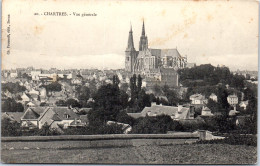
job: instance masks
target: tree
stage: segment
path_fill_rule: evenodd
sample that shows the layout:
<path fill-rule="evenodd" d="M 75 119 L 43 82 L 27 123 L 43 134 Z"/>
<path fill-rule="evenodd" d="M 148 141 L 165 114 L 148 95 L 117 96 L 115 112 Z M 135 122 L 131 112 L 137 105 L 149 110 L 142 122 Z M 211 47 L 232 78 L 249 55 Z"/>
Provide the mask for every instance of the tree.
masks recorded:
<path fill-rule="evenodd" d="M 76 88 L 76 89 L 78 95 L 78 99 L 81 101 L 83 101 L 87 102 L 90 97 L 90 89 L 88 87 L 84 86 L 80 86 Z"/>
<path fill-rule="evenodd" d="M 120 81 L 117 75 L 113 75 L 113 84 L 114 86 L 118 86 L 120 82 Z"/>
<path fill-rule="evenodd" d="M 1 106 L 2 112 L 23 112 L 24 110 L 24 108 L 22 104 L 21 103 L 17 103 L 14 99 L 9 98 L 3 102 Z"/>
<path fill-rule="evenodd" d="M 155 94 L 157 96 L 162 94 L 162 90 L 160 86 L 156 84 L 153 86 L 154 95 Z"/>
<path fill-rule="evenodd" d="M 116 121 L 119 122 L 123 123 L 128 124 L 131 126 L 133 126 L 135 122 L 135 119 L 127 114 L 126 111 L 122 110 L 123 111 L 120 111 L 116 118 Z"/>
<path fill-rule="evenodd" d="M 138 105 L 139 111 L 141 111 L 146 107 L 150 107 L 151 105 L 150 95 L 146 94 L 144 90 L 141 90 L 138 95 L 138 99 L 137 99 L 135 104 Z"/>
<path fill-rule="evenodd" d="M 2 90 L 3 92 L 8 91 L 13 94 L 16 94 L 20 92 L 23 92 L 27 89 L 23 86 L 20 86 L 18 82 L 14 83 L 10 82 L 6 83 L 2 83 Z"/>
<path fill-rule="evenodd" d="M 120 91 L 120 96 L 119 97 L 122 108 L 125 108 L 123 109 L 127 108 L 128 104 L 128 101 L 129 97 L 127 93 L 125 91 L 121 90 Z"/>
<path fill-rule="evenodd" d="M 218 111 L 221 109 L 219 104 L 213 100 L 212 99 L 208 99 L 207 107 L 211 110 L 212 113 L 220 112 Z"/>
<path fill-rule="evenodd" d="M 23 78 L 28 79 L 26 80 L 31 80 L 33 78 L 31 77 L 26 73 L 24 73 L 20 76 Z"/>
<path fill-rule="evenodd" d="M 42 127 L 42 128 L 37 131 L 36 134 L 42 136 L 48 136 L 55 135 L 59 135 L 58 131 L 57 131 L 54 129 L 50 128 L 50 127 L 46 122 Z"/>
<path fill-rule="evenodd" d="M 7 118 L 3 118 L 1 121 L 1 135 L 4 136 L 19 136 L 23 133 L 21 133 L 20 124 L 15 121 L 12 122 L 11 120 Z"/>
<path fill-rule="evenodd" d="M 219 86 L 217 87 L 218 93 L 216 94 L 218 98 L 218 103 L 220 104 L 221 108 L 221 110 L 224 112 L 222 113 L 228 114 L 228 112 L 227 112 L 230 106 L 227 100 L 228 94 L 228 93 L 224 86 Z"/>
<path fill-rule="evenodd" d="M 137 121 L 133 127 L 132 133 L 143 134 L 163 134 L 170 130 L 174 130 L 176 126 L 176 124 L 174 124 L 170 116 L 166 115 L 159 115 L 161 116 L 151 117 L 147 116 L 142 118 L 138 118 Z"/>
<path fill-rule="evenodd" d="M 46 89 L 48 95 L 48 92 L 57 92 L 61 91 L 61 89 L 62 85 L 57 82 L 53 82 L 50 84 L 46 85 L 42 85 L 39 87 L 42 87 Z"/>
<path fill-rule="evenodd" d="M 120 89 L 126 92 L 127 92 L 129 86 L 128 83 L 122 83 Z"/>
<path fill-rule="evenodd" d="M 140 75 L 138 75 L 138 80 L 137 87 L 137 91 L 140 92 L 142 87 L 142 79 Z"/>
<path fill-rule="evenodd" d="M 138 91 L 137 90 L 136 80 L 136 76 L 134 73 L 133 77 L 130 78 L 130 82 L 131 96 L 131 102 L 134 103 L 134 102 L 137 98 Z"/>
<path fill-rule="evenodd" d="M 125 106 L 126 94 L 119 90 L 118 86 L 114 86 L 110 84 L 106 84 L 108 85 L 103 85 L 99 88 L 97 92 L 94 96 L 93 98 L 95 102 L 93 107 L 93 111 L 91 113 L 98 111 L 103 115 L 101 121 L 103 120 L 105 121 L 110 120 L 114 121 L 116 118 L 116 117 L 120 110 L 122 110 Z M 93 115 L 94 117 L 97 115 L 97 118 L 101 118 L 99 115 L 95 114 Z"/>
<path fill-rule="evenodd" d="M 66 101 L 66 105 L 69 107 L 75 108 L 76 107 L 81 108 L 81 105 L 77 100 L 73 99 L 69 99 Z"/>

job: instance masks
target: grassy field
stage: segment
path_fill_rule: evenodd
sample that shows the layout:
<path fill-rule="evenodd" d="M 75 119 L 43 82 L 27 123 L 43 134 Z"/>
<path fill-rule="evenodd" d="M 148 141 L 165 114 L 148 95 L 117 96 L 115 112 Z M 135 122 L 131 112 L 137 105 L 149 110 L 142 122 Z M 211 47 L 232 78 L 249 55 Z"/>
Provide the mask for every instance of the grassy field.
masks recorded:
<path fill-rule="evenodd" d="M 123 147 L 100 148 L 64 149 L 45 149 L 11 150 L 2 150 L 1 159 L 3 163 L 94 163 L 98 164 L 102 163 L 109 164 L 147 164 L 255 164 L 257 160 L 257 148 L 252 146 L 215 144 L 193 144 L 189 145 L 185 144 L 180 145 L 154 146 Z"/>

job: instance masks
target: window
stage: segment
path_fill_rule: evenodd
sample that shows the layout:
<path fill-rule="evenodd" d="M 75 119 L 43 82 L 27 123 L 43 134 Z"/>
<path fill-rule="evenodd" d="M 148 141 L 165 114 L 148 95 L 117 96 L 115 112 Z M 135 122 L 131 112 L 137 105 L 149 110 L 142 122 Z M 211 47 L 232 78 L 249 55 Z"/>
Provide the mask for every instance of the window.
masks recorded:
<path fill-rule="evenodd" d="M 67 120 L 70 116 L 67 114 L 64 115 Z"/>

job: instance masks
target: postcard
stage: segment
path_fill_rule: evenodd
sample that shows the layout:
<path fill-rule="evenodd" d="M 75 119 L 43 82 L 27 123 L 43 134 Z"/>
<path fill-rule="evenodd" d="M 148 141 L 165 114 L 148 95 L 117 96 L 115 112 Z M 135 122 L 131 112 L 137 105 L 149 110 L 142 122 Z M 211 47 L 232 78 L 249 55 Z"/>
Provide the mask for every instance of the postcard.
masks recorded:
<path fill-rule="evenodd" d="M 21 0 L 3 0 L 2 5 L 1 124 L 1 163 L 12 163 L 92 164 L 255 164 L 257 160 L 257 114 L 259 2 L 254 0 L 210 0 L 179 0 L 173 1 L 155 0 L 127 1 L 115 0 L 111 1 L 73 0 Z"/>

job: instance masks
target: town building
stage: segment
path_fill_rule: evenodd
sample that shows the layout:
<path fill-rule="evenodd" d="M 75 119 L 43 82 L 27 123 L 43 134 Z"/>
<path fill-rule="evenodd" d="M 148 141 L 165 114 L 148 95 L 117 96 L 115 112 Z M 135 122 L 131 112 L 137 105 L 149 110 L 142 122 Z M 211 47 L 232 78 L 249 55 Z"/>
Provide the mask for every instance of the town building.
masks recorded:
<path fill-rule="evenodd" d="M 213 116 L 213 115 L 211 111 L 208 107 L 203 107 L 201 114 L 201 116 Z"/>
<path fill-rule="evenodd" d="M 48 125 L 52 128 L 58 128 L 62 129 L 63 128 L 67 128 L 70 126 L 75 126 L 75 124 L 77 124 L 82 127 L 82 124 L 78 124 L 78 122 L 82 122 L 80 120 L 80 116 L 76 114 L 73 110 L 68 108 L 69 107 L 29 107 L 24 113 L 22 117 L 21 118 L 21 125 L 22 127 L 26 127 L 30 129 L 37 128 L 41 129 L 43 125 L 47 124 Z"/>
<path fill-rule="evenodd" d="M 208 100 L 206 99 L 204 95 L 199 94 L 195 94 L 190 96 L 191 104 L 196 105 L 203 105 L 208 103 Z"/>
<path fill-rule="evenodd" d="M 241 107 L 245 110 L 247 108 L 248 104 L 248 100 L 246 101 L 241 101 L 239 105 Z"/>
<path fill-rule="evenodd" d="M 183 120 L 194 119 L 194 111 L 193 107 L 184 107 L 181 105 L 177 106 L 170 106 L 158 105 L 154 104 L 150 107 L 146 107 L 141 111 L 143 112 L 137 113 L 126 113 L 130 116 L 134 118 L 145 117 L 145 116 L 149 116 L 153 117 L 161 115 L 168 115 L 174 120 Z"/>
<path fill-rule="evenodd" d="M 218 97 L 213 93 L 208 97 L 211 99 L 216 102 L 218 101 Z"/>
<path fill-rule="evenodd" d="M 238 99 L 237 95 L 229 95 L 227 98 L 228 103 L 233 106 L 237 104 L 238 104 Z"/>

